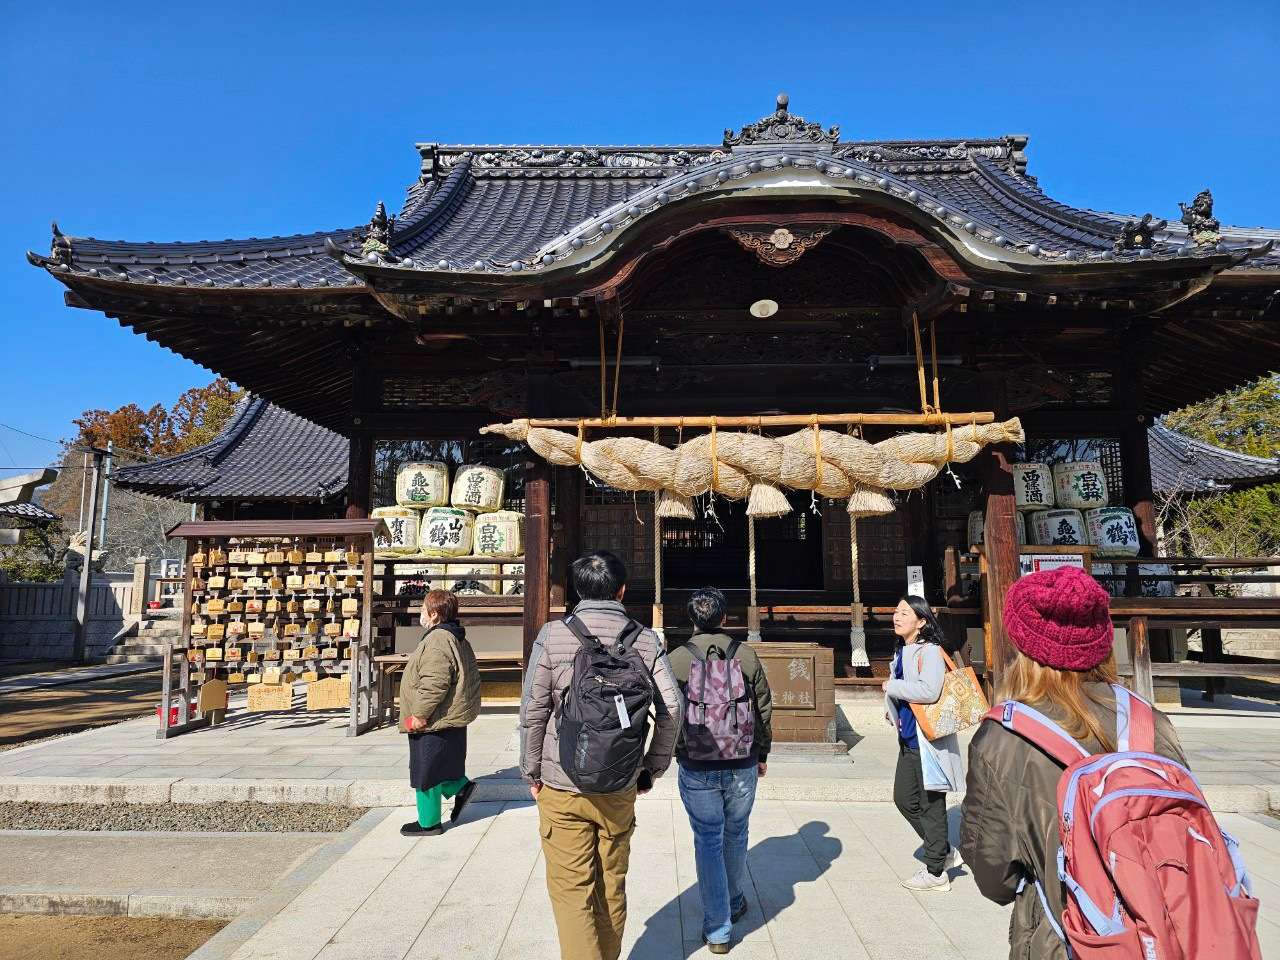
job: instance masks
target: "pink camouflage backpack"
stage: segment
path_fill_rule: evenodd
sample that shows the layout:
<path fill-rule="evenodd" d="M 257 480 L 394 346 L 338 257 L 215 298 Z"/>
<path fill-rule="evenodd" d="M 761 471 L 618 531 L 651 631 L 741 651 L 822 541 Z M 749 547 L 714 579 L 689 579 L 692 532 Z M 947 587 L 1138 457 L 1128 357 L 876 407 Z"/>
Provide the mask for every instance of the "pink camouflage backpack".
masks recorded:
<path fill-rule="evenodd" d="M 1091 755 L 1049 718 L 1023 703 L 1008 701 L 996 705 L 984 718 L 1003 725 L 1066 766 L 1057 788 L 1061 845 L 1058 854 L 1058 878 L 1066 887 L 1066 908 L 1060 919 L 1051 914 L 1040 878 L 1031 877 L 1051 926 L 1066 943 L 1068 956 L 1085 960 L 1210 960 L 1262 960 L 1256 929 L 1258 906 L 1235 839 L 1218 827 L 1196 780 L 1185 766 L 1154 753 L 1154 718 L 1150 705 L 1120 685 L 1113 685 L 1117 707 L 1117 752 Z"/>
<path fill-rule="evenodd" d="M 754 740 L 755 720 L 753 702 L 745 681 L 740 662 L 735 655 L 740 643 L 734 640 L 726 652 L 714 643 L 709 647 L 705 658 L 695 645 L 689 644 L 687 648 L 693 657 L 686 687 L 686 702 L 683 735 L 686 752 L 690 759 L 704 761 L 741 759 L 750 755 Z"/>

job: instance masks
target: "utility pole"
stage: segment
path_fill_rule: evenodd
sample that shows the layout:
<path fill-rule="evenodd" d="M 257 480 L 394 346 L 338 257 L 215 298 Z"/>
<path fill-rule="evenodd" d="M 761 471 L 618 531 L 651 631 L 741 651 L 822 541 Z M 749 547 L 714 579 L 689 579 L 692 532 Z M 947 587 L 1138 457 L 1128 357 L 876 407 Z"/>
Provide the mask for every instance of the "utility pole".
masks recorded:
<path fill-rule="evenodd" d="M 89 499 L 89 518 L 86 526 L 87 538 L 76 603 L 76 619 L 73 656 L 76 662 L 83 662 L 86 658 L 88 607 L 91 576 L 93 545 L 93 532 L 97 524 L 99 487 L 105 452 L 96 448 L 90 448 L 93 457 L 92 480 Z"/>
<path fill-rule="evenodd" d="M 102 498 L 102 511 L 100 525 L 99 542 L 105 550 L 108 505 L 109 501 L 110 485 L 112 480 L 113 452 L 114 448 L 113 441 L 109 440 L 107 446 L 107 454 L 105 462 L 105 468 Z"/>

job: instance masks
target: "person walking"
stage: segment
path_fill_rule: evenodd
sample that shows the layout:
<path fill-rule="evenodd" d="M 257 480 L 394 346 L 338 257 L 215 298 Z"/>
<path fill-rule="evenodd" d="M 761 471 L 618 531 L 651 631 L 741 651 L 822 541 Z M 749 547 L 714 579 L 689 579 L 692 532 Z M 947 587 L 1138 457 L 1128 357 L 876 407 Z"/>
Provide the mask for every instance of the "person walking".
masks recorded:
<path fill-rule="evenodd" d="M 669 766 L 677 738 L 682 699 L 663 648 L 655 633 L 631 620 L 622 604 L 628 575 L 622 561 L 608 551 L 595 551 L 576 560 L 571 567 L 572 584 L 581 600 L 566 620 L 547 622 L 537 636 L 527 664 L 520 709 L 520 767 L 538 809 L 547 883 L 563 960 L 616 960 L 620 955 L 627 908 L 625 882 L 636 819 L 635 802 Z M 643 713 L 632 714 L 621 692 L 611 697 L 593 726 L 583 721 L 578 701 L 600 692 L 575 686 L 576 664 L 623 672 L 633 666 L 645 679 Z M 591 750 L 574 748 L 594 742 L 629 745 L 625 758 L 588 779 L 583 768 L 602 759 Z M 617 787 L 608 791 L 587 790 L 575 778 Z M 645 749 L 650 695 L 654 716 L 652 736 Z M 571 730 L 562 750 L 561 731 L 573 722 Z"/>
<path fill-rule="evenodd" d="M 898 729 L 898 753 L 894 784 L 894 804 L 923 842 L 925 866 L 901 884 L 914 892 L 945 892 L 951 888 L 947 870 L 960 866 L 959 854 L 949 843 L 945 793 L 959 789 L 963 776 L 957 737 L 953 734 L 930 741 L 920 734 L 911 704 L 932 704 L 940 698 L 946 671 L 942 645 L 945 638 L 931 608 L 923 598 L 909 594 L 900 600 L 893 615 L 893 627 L 899 643 L 891 666 L 891 678 L 881 685 L 886 695 L 886 716 Z"/>
<path fill-rule="evenodd" d="M 976 732 L 970 746 L 966 794 L 961 809 L 960 849 L 982 895 L 1002 905 L 1014 904 L 1009 933 L 1011 958 L 1035 957 L 1047 960 L 1067 960 L 1067 949 L 1056 929 L 1067 903 L 1059 877 L 1058 851 L 1060 844 L 1057 791 L 1064 766 L 1028 740 L 997 723 L 987 722 Z M 1117 672 L 1107 591 L 1080 568 L 1065 567 L 1022 577 L 1009 589 L 1004 607 L 1004 626 L 1016 650 L 1002 681 L 998 699 L 1026 704 L 1055 723 L 1091 754 L 1116 750 Z M 1185 766 L 1185 759 L 1173 726 L 1164 714 L 1153 709 L 1155 753 Z M 1036 889 L 1035 880 L 1040 879 L 1049 916 Z"/>
<path fill-rule="evenodd" d="M 771 741 L 772 694 L 761 662 L 752 648 L 722 633 L 726 605 L 724 594 L 713 586 L 694 591 L 686 606 L 695 631 L 690 640 L 670 655 L 671 666 L 686 701 L 684 721 L 676 750 L 679 791 L 693 828 L 696 872 L 703 912 L 702 937 L 712 954 L 728 954 L 731 929 L 749 910 L 746 896 L 748 827 L 759 777 L 765 776 Z"/>
<path fill-rule="evenodd" d="M 458 620 L 458 600 L 452 592 L 434 589 L 424 596 L 419 620 L 427 632 L 407 662 L 401 682 L 399 730 L 409 737 L 410 782 L 416 792 L 418 818 L 400 827 L 401 835 L 418 837 L 443 834 L 442 799 L 452 797 L 455 801 L 449 819 L 457 821 L 475 791 L 475 783 L 466 777 L 467 726 L 478 717 L 481 703 L 481 683 L 475 655 Z"/>

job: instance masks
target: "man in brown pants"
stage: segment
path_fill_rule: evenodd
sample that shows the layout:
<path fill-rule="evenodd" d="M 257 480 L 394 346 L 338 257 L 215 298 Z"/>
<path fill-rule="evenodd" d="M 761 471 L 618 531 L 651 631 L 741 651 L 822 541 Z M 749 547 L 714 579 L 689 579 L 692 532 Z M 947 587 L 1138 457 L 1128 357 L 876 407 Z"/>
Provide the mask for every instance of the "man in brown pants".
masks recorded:
<path fill-rule="evenodd" d="M 654 728 L 647 752 L 624 790 L 608 794 L 581 793 L 559 764 L 559 740 L 553 716 L 572 680 L 574 659 L 581 642 L 561 620 L 545 624 L 535 642 L 526 671 L 520 714 L 521 772 L 537 802 L 549 893 L 557 926 L 563 960 L 618 960 L 626 917 L 625 879 L 635 821 L 635 802 L 668 767 L 676 743 L 682 707 L 678 687 L 661 644 L 652 630 L 644 629 L 632 643 L 649 670 L 653 683 Z M 597 551 L 581 558 L 572 565 L 573 584 L 581 600 L 572 613 L 606 647 L 619 637 L 629 619 L 621 602 L 625 592 L 626 568 L 613 553 Z"/>

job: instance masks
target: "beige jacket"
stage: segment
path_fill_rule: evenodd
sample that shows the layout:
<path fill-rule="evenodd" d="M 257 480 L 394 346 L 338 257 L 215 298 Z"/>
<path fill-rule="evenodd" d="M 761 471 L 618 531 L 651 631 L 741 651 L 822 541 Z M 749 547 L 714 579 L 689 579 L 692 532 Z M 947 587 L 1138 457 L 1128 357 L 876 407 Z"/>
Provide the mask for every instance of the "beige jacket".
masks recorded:
<path fill-rule="evenodd" d="M 522 777 L 529 783 L 539 781 L 559 791 L 580 792 L 559 765 L 559 742 L 554 714 L 572 678 L 573 662 L 581 641 L 560 621 L 550 621 L 537 635 L 526 671 L 520 710 L 520 765 Z M 672 670 L 660 641 L 651 629 L 644 629 L 634 642 L 634 647 L 648 667 L 654 683 L 653 708 L 656 714 L 649 746 L 641 766 L 657 779 L 669 766 L 676 743 L 683 703 Z M 607 645 L 619 635 L 629 618 L 622 604 L 615 601 L 581 601 L 572 612 L 590 632 Z M 631 782 L 639 778 L 639 767 Z"/>
<path fill-rule="evenodd" d="M 481 703 L 481 681 L 475 656 L 462 628 L 455 623 L 438 625 L 429 630 L 409 658 L 404 671 L 400 691 L 400 733 L 408 733 L 405 718 L 412 715 L 425 727 L 425 732 L 466 726 L 478 716 Z M 413 732 L 424 732 L 420 726 Z"/>

